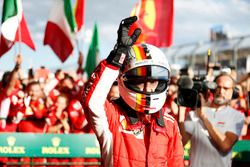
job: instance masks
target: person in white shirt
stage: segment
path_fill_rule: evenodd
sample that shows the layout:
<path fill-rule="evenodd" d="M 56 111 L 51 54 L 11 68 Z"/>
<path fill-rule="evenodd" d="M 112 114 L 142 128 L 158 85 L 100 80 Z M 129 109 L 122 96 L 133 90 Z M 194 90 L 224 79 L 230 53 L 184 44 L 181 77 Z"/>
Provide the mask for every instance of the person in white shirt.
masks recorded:
<path fill-rule="evenodd" d="M 233 145 L 236 143 L 241 133 L 241 130 L 244 122 L 244 118 L 242 114 L 236 110 L 232 108 L 229 104 L 233 95 L 235 84 L 234 80 L 229 74 L 223 73 L 214 78 L 217 85 L 214 94 L 214 98 L 211 104 L 205 105 L 204 97 L 200 93 L 201 107 L 197 107 L 194 111 L 190 111 L 187 115 L 186 121 L 185 118 L 185 111 L 180 112 L 179 123 L 180 130 L 182 137 L 183 144 L 187 143 L 190 138 L 191 142 L 190 167 L 230 167 L 232 154 L 231 153 Z"/>

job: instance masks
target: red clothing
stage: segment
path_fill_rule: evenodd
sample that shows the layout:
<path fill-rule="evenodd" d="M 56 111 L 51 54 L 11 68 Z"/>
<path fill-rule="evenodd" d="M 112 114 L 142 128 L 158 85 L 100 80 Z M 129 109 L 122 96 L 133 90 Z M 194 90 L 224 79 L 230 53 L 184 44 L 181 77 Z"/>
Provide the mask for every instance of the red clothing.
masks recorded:
<path fill-rule="evenodd" d="M 245 140 L 250 140 L 250 125 L 248 125 L 247 130 L 247 131 L 246 135 L 242 136 L 242 139 Z M 248 109 L 246 113 L 246 116 L 250 116 L 250 109 Z"/>
<path fill-rule="evenodd" d="M 77 100 L 71 100 L 68 107 L 68 112 L 70 123 L 70 132 L 73 133 L 83 133 L 83 128 L 87 125 L 87 121 L 85 117 L 83 109 L 80 102 Z"/>
<path fill-rule="evenodd" d="M 166 101 L 163 107 L 165 111 L 166 112 L 170 115 L 173 116 L 177 121 L 179 116 L 179 114 L 177 110 L 177 114 L 175 114 L 173 110 L 171 105 L 174 105 L 171 103 L 174 103 L 174 99 L 167 97 Z M 176 109 L 178 110 L 178 108 Z"/>
<path fill-rule="evenodd" d="M 19 123 L 18 128 L 20 132 L 26 132 L 43 133 L 44 131 L 45 122 L 45 118 L 47 111 L 47 109 L 43 100 L 41 99 L 39 99 L 35 101 L 30 101 L 30 102 L 26 107 L 24 112 L 24 116 L 23 120 Z"/>
<path fill-rule="evenodd" d="M 3 90 L 3 92 L 1 92 L 0 99 L 0 108 L 4 100 L 8 100 L 10 102 L 7 105 L 6 103 L 4 104 L 9 106 L 7 106 L 3 107 L 9 110 L 7 111 L 0 111 L 0 112 L 4 112 L 7 114 L 6 117 L 6 126 L 3 130 L 3 127 L 2 129 L 0 124 L 0 128 L 0 132 L 15 132 L 17 128 L 17 124 L 13 122 L 13 120 L 16 116 L 18 112 L 23 112 L 24 110 L 23 96 L 23 92 L 17 88 L 12 91 L 12 92 L 8 97 L 6 94 L 6 90 Z M 1 114 L 2 116 L 2 113 Z"/>
<path fill-rule="evenodd" d="M 48 128 L 52 126 L 54 126 L 58 124 L 62 124 L 61 123 L 60 119 L 64 119 L 65 117 L 64 113 L 68 111 L 63 111 L 59 117 L 59 119 L 57 115 L 56 116 L 57 109 L 56 105 L 54 105 L 50 107 L 49 112 L 46 119 L 47 124 L 46 125 L 45 131 L 48 132 Z M 48 165 L 48 166 L 59 167 L 62 165 L 56 165 L 59 163 L 68 162 L 71 160 L 67 158 L 47 158 L 47 162 L 56 164 L 54 165 Z M 56 133 L 62 134 L 64 133 L 64 129 L 62 128 L 56 132 L 53 133 Z"/>
<path fill-rule="evenodd" d="M 166 113 L 159 112 L 151 115 L 151 119 L 147 123 L 139 120 L 137 118 L 136 112 L 131 110 L 128 106 L 109 102 L 106 99 L 111 86 L 118 76 L 119 70 L 103 61 L 97 68 L 87 84 L 83 93 L 82 105 L 85 107 L 84 109 L 86 117 L 91 124 L 99 141 L 102 155 L 102 165 L 107 167 L 112 166 L 118 167 L 121 166 L 145 166 L 184 167 L 184 153 L 180 135 L 177 123 L 174 118 Z"/>
<path fill-rule="evenodd" d="M 93 132 L 89 126 L 86 119 L 81 103 L 77 100 L 71 100 L 68 107 L 68 112 L 70 123 L 70 133 L 89 133 Z M 84 163 L 84 162 L 88 163 L 92 162 L 91 163 L 97 162 L 100 160 L 97 158 L 71 158 L 70 161 L 73 162 L 80 162 Z M 71 167 L 74 167 L 79 166 L 79 165 L 71 165 Z M 97 167 L 99 166 L 90 165 L 93 167 Z M 84 166 L 85 165 L 80 165 L 82 166 Z"/>
<path fill-rule="evenodd" d="M 48 128 L 52 126 L 54 126 L 60 124 L 61 124 L 61 120 L 65 118 L 64 112 L 65 113 L 68 111 L 63 111 L 59 117 L 58 119 L 58 116 L 56 114 L 57 107 L 55 105 L 51 107 L 50 107 L 48 115 L 46 119 L 47 124 L 46 125 L 46 130 L 44 131 L 48 132 Z M 57 132 L 54 133 L 58 133 L 62 134 L 64 133 L 64 129 L 62 128 Z"/>
<path fill-rule="evenodd" d="M 56 102 L 57 98 L 60 94 L 60 93 L 57 89 L 53 89 L 49 92 L 48 96 L 52 101 L 54 104 Z"/>

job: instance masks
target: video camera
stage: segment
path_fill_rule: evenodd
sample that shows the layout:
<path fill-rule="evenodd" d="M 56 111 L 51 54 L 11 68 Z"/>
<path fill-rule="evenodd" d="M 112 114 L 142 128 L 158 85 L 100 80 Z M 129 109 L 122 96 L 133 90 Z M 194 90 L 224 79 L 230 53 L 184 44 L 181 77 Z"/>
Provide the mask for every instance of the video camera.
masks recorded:
<path fill-rule="evenodd" d="M 178 105 L 192 108 L 196 108 L 201 106 L 201 102 L 199 97 L 199 93 L 202 93 L 205 98 L 206 98 L 208 94 L 208 90 L 213 91 L 216 89 L 216 84 L 215 82 L 211 82 L 205 81 L 205 77 L 195 76 L 193 79 L 193 80 L 189 78 L 180 78 L 178 83 L 179 87 L 178 94 L 176 101 Z"/>

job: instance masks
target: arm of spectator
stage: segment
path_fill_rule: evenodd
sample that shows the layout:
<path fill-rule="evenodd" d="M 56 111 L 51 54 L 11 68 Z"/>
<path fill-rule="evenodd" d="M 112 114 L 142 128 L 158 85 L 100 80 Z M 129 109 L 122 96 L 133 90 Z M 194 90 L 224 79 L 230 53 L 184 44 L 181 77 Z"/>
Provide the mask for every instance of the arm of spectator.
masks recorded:
<path fill-rule="evenodd" d="M 186 111 L 186 107 L 180 106 L 179 107 L 179 121 L 178 119 L 180 131 L 182 138 L 182 142 L 185 147 L 186 144 L 190 139 L 192 135 L 188 133 L 185 129 L 185 124 L 184 126 Z"/>
<path fill-rule="evenodd" d="M 218 131 L 218 129 L 216 129 L 206 117 L 200 117 L 204 124 L 206 128 L 207 129 L 210 136 L 215 145 L 217 146 L 218 150 L 224 153 L 226 153 L 230 151 L 238 139 L 238 136 L 235 134 L 231 132 L 228 132 L 228 131 L 224 134 Z"/>
<path fill-rule="evenodd" d="M 15 68 L 17 69 L 17 73 L 18 77 L 20 80 L 21 81 L 23 81 L 25 77 L 23 72 L 21 68 L 21 66 L 23 59 L 21 54 L 19 54 L 15 57 L 15 61 L 16 63 Z"/>
<path fill-rule="evenodd" d="M 238 139 L 238 136 L 232 132 L 227 131 L 224 133 L 220 132 L 217 128 L 213 126 L 206 116 L 205 112 L 204 107 L 200 107 L 202 108 L 197 108 L 197 114 L 201 120 L 204 124 L 204 125 L 208 131 L 210 138 L 215 145 L 218 150 L 224 153 L 228 153 L 232 148 L 234 144 L 235 144 Z M 205 102 L 204 97 L 201 95 L 200 94 L 201 104 L 204 104 Z"/>
<path fill-rule="evenodd" d="M 63 126 L 61 123 L 59 124 L 58 124 L 51 126 L 48 127 L 48 133 L 59 133 L 60 131 Z"/>
<path fill-rule="evenodd" d="M 171 100 L 170 108 L 171 106 L 171 111 L 172 111 L 174 115 L 178 115 L 179 110 L 179 106 L 176 104 L 174 100 L 172 102 Z"/>
<path fill-rule="evenodd" d="M 83 54 L 80 50 L 78 53 L 79 53 L 78 62 L 77 60 L 78 66 L 77 71 L 80 71 L 82 68 L 82 66 L 84 58 Z"/>
<path fill-rule="evenodd" d="M 59 81 L 58 79 L 54 78 L 52 79 L 46 84 L 45 83 L 44 90 L 45 94 L 47 95 L 58 85 Z"/>
<path fill-rule="evenodd" d="M 6 98 L 2 100 L 0 106 L 0 114 L 1 128 L 4 129 L 5 129 L 6 125 L 6 120 L 8 116 L 9 112 L 10 105 L 11 101 L 10 98 Z"/>
<path fill-rule="evenodd" d="M 69 133 L 70 129 L 70 127 L 68 121 L 68 113 L 67 112 L 63 112 L 64 117 L 62 117 L 64 118 L 60 120 L 62 124 L 64 129 L 64 133 Z"/>
<path fill-rule="evenodd" d="M 15 67 L 11 72 L 8 84 L 7 83 L 6 95 L 9 96 L 10 96 L 15 88 L 17 82 L 19 78 L 18 75 L 18 71 L 20 67 L 18 66 L 20 65 L 16 65 Z"/>
<path fill-rule="evenodd" d="M 59 133 L 61 129 L 63 126 L 61 123 L 57 123 L 57 119 L 58 120 L 54 112 L 49 112 L 46 119 L 45 118 L 46 123 L 45 128 L 46 126 L 45 131 L 48 133 Z"/>

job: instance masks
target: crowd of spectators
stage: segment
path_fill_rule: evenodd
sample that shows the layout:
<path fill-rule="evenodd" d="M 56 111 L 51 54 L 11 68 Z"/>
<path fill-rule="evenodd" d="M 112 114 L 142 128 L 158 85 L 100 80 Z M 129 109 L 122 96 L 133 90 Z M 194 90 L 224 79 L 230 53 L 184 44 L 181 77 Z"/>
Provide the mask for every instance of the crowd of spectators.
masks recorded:
<path fill-rule="evenodd" d="M 16 64 L 13 70 L 4 72 L 0 84 L 0 132 L 16 132 L 49 133 L 63 134 L 74 133 L 93 133 L 85 118 L 83 107 L 80 103 L 80 95 L 86 81 L 87 81 L 87 77 L 83 70 L 78 70 L 78 72 L 66 72 L 61 69 L 56 70 L 54 73 L 43 67 L 35 70 L 30 68 L 27 78 L 22 76 L 21 63 L 21 56 L 17 56 Z M 80 158 L 76 159 L 40 158 L 34 158 L 34 162 L 66 162 L 70 161 L 83 162 L 94 162 L 99 161 L 96 159 L 86 159 Z M 13 161 L 29 162 L 30 158 L 23 158 L 19 159 L 15 158 L 0 158 L 0 162 Z"/>
<path fill-rule="evenodd" d="M 78 70 L 75 72 L 66 72 L 59 68 L 54 74 L 44 67 L 35 70 L 30 68 L 28 77 L 24 78 L 21 74 L 21 56 L 17 57 L 16 64 L 13 70 L 4 72 L 0 84 L 0 132 L 20 132 L 69 134 L 70 133 L 93 133 L 85 118 L 83 108 L 80 103 L 81 93 L 87 80 L 87 77 L 83 70 Z M 230 70 L 224 70 L 236 80 L 236 87 L 239 95 L 231 100 L 231 106 L 240 112 L 245 116 L 245 121 L 240 138 L 241 140 L 250 139 L 250 127 L 249 90 L 249 73 L 241 77 L 237 77 L 231 68 Z M 165 106 L 166 112 L 170 113 L 178 121 L 180 110 L 189 110 L 189 108 L 179 106 L 176 101 L 178 94 L 178 80 L 184 75 L 190 77 L 190 80 L 194 78 L 193 74 L 189 71 L 182 72 L 177 75 L 172 76 L 169 87 L 167 101 L 166 99 Z M 114 82 L 107 100 L 114 100 L 120 97 L 117 82 Z M 66 162 L 71 161 L 68 159 L 46 158 L 36 158 L 37 162 L 55 162 L 62 161 Z M 19 159 L 15 158 L 0 158 L 0 162 L 13 161 L 20 161 L 24 162 L 29 161 L 28 157 Z M 215 76 L 211 67 L 204 79 L 211 82 Z M 212 101 L 213 97 L 211 93 L 207 97 L 207 103 Z M 85 159 L 72 159 L 76 161 L 88 161 Z M 88 159 L 91 161 L 99 161 L 96 159 Z"/>

